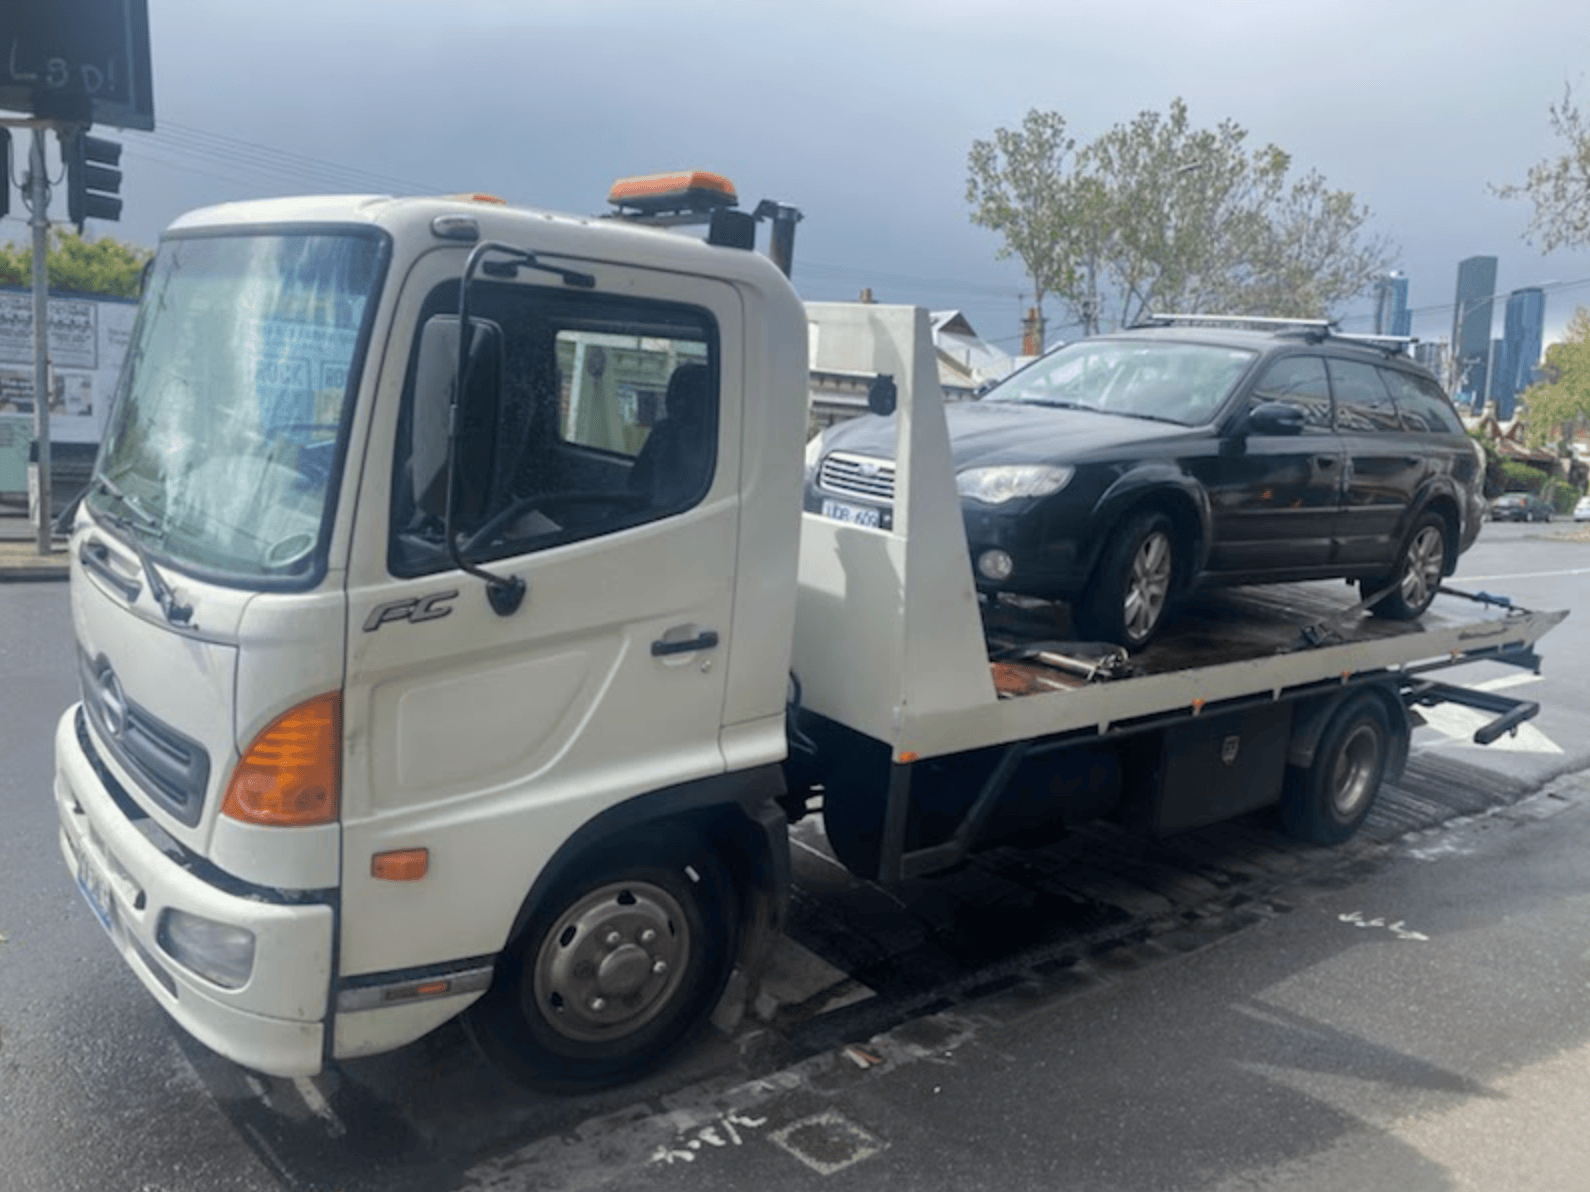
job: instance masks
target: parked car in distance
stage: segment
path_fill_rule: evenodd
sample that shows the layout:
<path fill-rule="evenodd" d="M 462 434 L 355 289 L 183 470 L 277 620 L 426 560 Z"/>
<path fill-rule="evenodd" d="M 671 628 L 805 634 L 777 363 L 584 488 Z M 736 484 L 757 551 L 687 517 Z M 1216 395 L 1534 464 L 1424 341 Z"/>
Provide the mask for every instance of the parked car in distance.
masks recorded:
<path fill-rule="evenodd" d="M 1009 377 L 980 400 L 945 407 L 975 582 L 986 593 L 1016 593 L 1069 603 L 1078 636 L 1140 648 L 1158 632 L 1177 598 L 1194 587 L 1335 578 L 1355 580 L 1378 615 L 1409 620 L 1420 615 L 1479 531 L 1483 516 L 1483 456 L 1436 380 L 1391 343 L 1337 335 L 1323 322 L 1166 315 L 1150 325 L 1066 344 Z M 840 520 L 887 529 L 892 519 L 894 428 L 892 419 L 872 415 L 830 427 L 813 456 L 804 498 L 806 510 Z"/>
<path fill-rule="evenodd" d="M 1548 522 L 1552 520 L 1553 508 L 1548 502 L 1536 495 L 1527 493 L 1507 493 L 1494 499 L 1489 506 L 1489 518 L 1493 521 L 1536 522 Z"/>
<path fill-rule="evenodd" d="M 1590 521 L 1590 494 L 1577 500 L 1571 517 L 1575 522 Z"/>

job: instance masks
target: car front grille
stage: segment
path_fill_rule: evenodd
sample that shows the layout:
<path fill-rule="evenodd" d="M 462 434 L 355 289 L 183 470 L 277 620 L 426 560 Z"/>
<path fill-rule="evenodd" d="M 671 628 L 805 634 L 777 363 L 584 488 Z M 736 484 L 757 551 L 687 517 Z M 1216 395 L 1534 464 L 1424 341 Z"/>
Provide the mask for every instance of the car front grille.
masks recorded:
<path fill-rule="evenodd" d="M 839 452 L 835 452 L 823 458 L 818 479 L 819 487 L 826 491 L 875 503 L 889 504 L 893 502 L 895 472 L 895 465 L 893 461 Z"/>

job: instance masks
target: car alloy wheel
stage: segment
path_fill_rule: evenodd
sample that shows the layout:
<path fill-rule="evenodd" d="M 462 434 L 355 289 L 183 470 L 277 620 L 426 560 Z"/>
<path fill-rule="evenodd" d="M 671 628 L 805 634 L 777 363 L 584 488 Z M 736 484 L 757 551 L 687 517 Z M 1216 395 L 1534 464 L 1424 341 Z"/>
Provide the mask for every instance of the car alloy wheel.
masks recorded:
<path fill-rule="evenodd" d="M 1416 532 L 1407 549 L 1400 585 L 1402 599 L 1409 607 L 1421 610 L 1428 606 L 1443 575 L 1445 560 L 1445 536 L 1440 524 L 1424 523 Z"/>
<path fill-rule="evenodd" d="M 1173 550 L 1168 534 L 1162 530 L 1155 530 L 1144 538 L 1133 556 L 1124 593 L 1123 620 L 1127 634 L 1134 640 L 1145 640 L 1157 626 L 1162 616 L 1169 596 L 1173 562 Z"/>

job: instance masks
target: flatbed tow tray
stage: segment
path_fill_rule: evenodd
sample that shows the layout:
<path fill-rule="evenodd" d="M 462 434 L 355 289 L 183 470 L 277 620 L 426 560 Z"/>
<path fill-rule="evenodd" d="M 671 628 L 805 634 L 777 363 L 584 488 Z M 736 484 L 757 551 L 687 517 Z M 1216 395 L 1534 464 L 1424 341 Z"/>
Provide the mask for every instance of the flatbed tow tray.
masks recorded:
<path fill-rule="evenodd" d="M 1401 622 L 1352 611 L 1355 598 L 1341 583 L 1328 581 L 1201 591 L 1182 603 L 1161 637 L 1120 665 L 1111 665 L 1100 648 L 1070 640 L 1070 624 L 1063 605 L 1001 604 L 984 608 L 984 621 L 991 657 L 1012 671 L 1025 671 L 1044 678 L 1025 690 L 995 682 L 1004 697 L 1167 673 L 1351 643 L 1414 638 L 1406 643 L 1417 651 L 1417 636 L 1446 638 L 1461 625 L 1473 629 L 1485 614 L 1468 600 L 1443 594 L 1421 620 Z M 1306 631 L 1325 624 L 1332 630 L 1328 641 L 1310 644 Z M 1075 666 L 1046 665 L 1046 657 L 1073 655 Z"/>

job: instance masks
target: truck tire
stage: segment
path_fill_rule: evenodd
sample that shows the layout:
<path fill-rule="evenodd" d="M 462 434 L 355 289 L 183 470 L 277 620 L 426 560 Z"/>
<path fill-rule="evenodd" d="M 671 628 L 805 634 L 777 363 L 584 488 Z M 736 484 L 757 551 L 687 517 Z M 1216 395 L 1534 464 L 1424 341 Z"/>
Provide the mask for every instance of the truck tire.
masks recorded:
<path fill-rule="evenodd" d="M 556 1091 L 590 1091 L 629 1081 L 661 1064 L 704 1024 L 725 987 L 737 952 L 738 902 L 726 869 L 713 849 L 690 833 L 670 828 L 653 830 L 596 848 L 578 858 L 538 903 L 523 931 L 499 955 L 491 988 L 464 1014 L 464 1027 L 477 1046 L 507 1077 L 526 1087 Z"/>
<path fill-rule="evenodd" d="M 1312 763 L 1309 767 L 1288 766 L 1285 776 L 1280 811 L 1284 830 L 1298 839 L 1319 844 L 1336 844 L 1349 838 L 1367 817 L 1387 769 L 1392 750 L 1390 718 L 1381 699 L 1368 691 L 1346 699 L 1331 718 L 1315 749 Z"/>
<path fill-rule="evenodd" d="M 1144 647 L 1165 623 L 1180 565 L 1178 544 L 1170 518 L 1155 510 L 1144 510 L 1128 516 L 1111 536 L 1084 597 L 1072 611 L 1079 638 L 1116 643 L 1132 650 Z"/>
<path fill-rule="evenodd" d="M 1420 517 L 1402 548 L 1395 569 L 1390 574 L 1361 582 L 1361 590 L 1365 596 L 1386 588 L 1393 590 L 1371 607 L 1371 612 L 1378 616 L 1396 620 L 1412 620 L 1423 614 L 1433 600 L 1445 572 L 1447 541 L 1446 523 L 1437 513 L 1427 512 Z"/>

